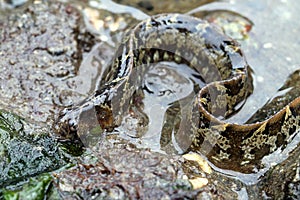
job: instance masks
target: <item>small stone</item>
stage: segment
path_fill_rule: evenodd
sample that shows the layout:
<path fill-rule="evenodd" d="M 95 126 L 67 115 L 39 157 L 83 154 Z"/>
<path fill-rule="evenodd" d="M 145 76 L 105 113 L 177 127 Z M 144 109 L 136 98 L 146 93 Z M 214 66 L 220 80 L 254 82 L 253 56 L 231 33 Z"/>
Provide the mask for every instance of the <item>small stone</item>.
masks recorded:
<path fill-rule="evenodd" d="M 193 189 L 199 189 L 207 185 L 208 183 L 208 179 L 204 178 L 202 178 L 198 177 L 200 178 L 189 179 L 189 180 L 193 187 Z"/>
<path fill-rule="evenodd" d="M 199 166 L 204 172 L 209 174 L 212 173 L 212 169 L 211 168 L 208 164 L 206 160 L 205 160 L 199 155 L 195 153 L 191 153 L 183 155 L 183 159 L 184 158 L 187 160 L 193 161 L 197 162 Z"/>

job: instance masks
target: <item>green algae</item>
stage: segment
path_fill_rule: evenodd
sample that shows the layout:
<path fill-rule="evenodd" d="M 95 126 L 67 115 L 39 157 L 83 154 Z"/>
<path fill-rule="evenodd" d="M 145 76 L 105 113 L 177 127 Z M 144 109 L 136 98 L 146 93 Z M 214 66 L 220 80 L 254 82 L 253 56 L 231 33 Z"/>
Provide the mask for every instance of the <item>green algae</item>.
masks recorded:
<path fill-rule="evenodd" d="M 27 200 L 37 200 L 44 199 L 46 193 L 48 189 L 51 184 L 52 177 L 47 173 L 46 173 L 34 178 L 30 178 L 28 182 L 24 184 L 21 188 L 16 190 L 8 189 L 3 190 L 3 198 L 6 200 L 20 200 L 18 199 Z"/>
<path fill-rule="evenodd" d="M 15 115 L 2 110 L 0 112 L 0 189 L 0 199 L 42 199 L 52 179 L 50 174 L 44 173 L 57 169 L 66 164 L 69 160 L 64 153 L 59 147 L 56 140 L 49 134 L 45 131 L 41 129 L 34 130 L 22 119 Z"/>

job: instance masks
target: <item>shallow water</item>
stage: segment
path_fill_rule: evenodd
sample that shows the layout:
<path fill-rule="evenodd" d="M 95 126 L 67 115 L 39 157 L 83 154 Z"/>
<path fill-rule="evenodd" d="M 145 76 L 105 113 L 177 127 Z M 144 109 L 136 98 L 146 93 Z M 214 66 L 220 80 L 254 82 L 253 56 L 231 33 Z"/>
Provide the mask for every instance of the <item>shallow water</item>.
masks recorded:
<path fill-rule="evenodd" d="M 284 0 L 275 2 L 270 0 L 260 1 L 250 1 L 229 1 L 210 4 L 191 11 L 188 13 L 196 13 L 202 10 L 227 10 L 236 12 L 247 18 L 254 24 L 249 34 L 249 38 L 245 40 L 239 41 L 246 56 L 247 60 L 253 71 L 254 92 L 249 98 L 239 114 L 233 117 L 232 121 L 239 121 L 243 122 L 265 104 L 270 98 L 274 97 L 279 89 L 285 82 L 290 74 L 300 68 L 300 62 L 299 64 L 300 55 L 299 48 L 300 38 L 296 35 L 300 30 L 300 24 L 298 20 L 299 15 L 298 10 L 300 8 L 300 4 L 290 1 L 286 1 Z"/>

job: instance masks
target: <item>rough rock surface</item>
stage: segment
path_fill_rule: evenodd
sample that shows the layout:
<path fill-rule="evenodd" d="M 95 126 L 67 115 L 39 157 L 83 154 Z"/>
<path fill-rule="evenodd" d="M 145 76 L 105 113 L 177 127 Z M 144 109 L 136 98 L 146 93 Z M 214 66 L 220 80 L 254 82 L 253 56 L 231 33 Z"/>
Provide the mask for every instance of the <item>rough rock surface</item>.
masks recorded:
<path fill-rule="evenodd" d="M 86 30 L 83 23 L 82 17 L 79 11 L 73 7 L 58 3 L 39 3 L 37 2 L 20 11 L 16 10 L 0 20 L 0 75 L 0 93 L 2 94 L 0 98 L 0 108 L 8 109 L 25 118 L 37 122 L 46 122 L 51 120 L 61 107 L 69 105 L 73 102 L 77 102 L 83 98 L 82 94 L 76 92 L 76 88 L 79 83 L 70 78 L 76 75 L 82 59 L 83 53 L 89 51 L 94 42 L 92 37 Z"/>

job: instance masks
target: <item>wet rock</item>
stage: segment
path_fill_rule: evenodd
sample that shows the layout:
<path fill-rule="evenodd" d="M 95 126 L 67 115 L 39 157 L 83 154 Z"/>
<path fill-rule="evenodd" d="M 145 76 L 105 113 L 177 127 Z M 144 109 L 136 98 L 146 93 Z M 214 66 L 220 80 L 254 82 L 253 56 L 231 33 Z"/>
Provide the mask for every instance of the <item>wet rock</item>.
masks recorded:
<path fill-rule="evenodd" d="M 271 199 L 299 199 L 300 195 L 300 184 L 299 186 L 300 178 L 300 146 L 298 146 L 291 154 L 287 160 L 278 165 L 273 168 L 264 176 L 259 184 L 260 190 L 260 195 L 265 196 Z"/>
<path fill-rule="evenodd" d="M 77 74 L 84 53 L 89 51 L 94 43 L 93 36 L 86 31 L 81 14 L 78 10 L 70 5 L 54 2 L 51 3 L 47 2 L 34 1 L 34 3 L 24 8 L 10 12 L 10 14 L 4 17 L 0 24 L 0 71 L 1 75 L 0 80 L 0 108 L 10 110 L 27 119 L 37 122 L 49 122 L 58 111 L 60 107 L 70 105 L 73 101 L 77 102 L 84 98 L 84 94 L 76 92 L 76 88 L 79 83 L 71 79 Z"/>
<path fill-rule="evenodd" d="M 198 191 L 193 191 L 190 182 L 177 177 L 182 172 L 176 162 L 172 162 L 173 160 L 156 153 L 153 153 L 147 150 L 139 150 L 128 145 L 106 145 L 101 147 L 98 152 L 94 152 L 97 161 L 93 163 L 89 162 L 81 163 L 74 167 L 68 170 L 54 175 L 58 181 L 58 187 L 63 198 L 81 198 L 85 199 L 96 198 L 125 199 L 156 199 L 165 198 L 169 199 L 180 198 L 191 198 L 196 197 Z"/>
<path fill-rule="evenodd" d="M 205 197 L 207 199 L 227 199 L 234 194 L 222 186 L 218 188 L 212 181 L 208 183 L 208 179 L 201 177 L 202 170 L 198 167 L 198 163 L 193 163 L 184 159 L 180 156 L 169 156 L 144 149 L 137 149 L 133 144 L 124 144 L 124 141 L 116 140 L 114 141 L 102 140 L 98 145 L 88 150 L 81 158 L 76 166 L 60 173 L 54 173 L 56 186 L 63 199 L 74 199 L 78 198 L 87 199 L 95 198 L 106 199 L 192 199 Z M 193 170 L 188 168 L 192 168 L 198 172 L 201 172 L 190 178 L 184 172 Z"/>

